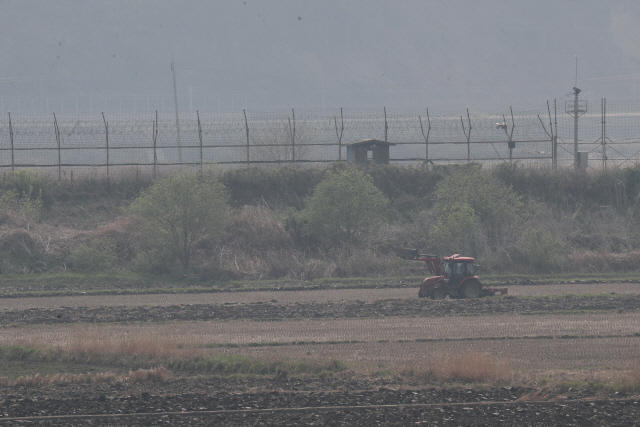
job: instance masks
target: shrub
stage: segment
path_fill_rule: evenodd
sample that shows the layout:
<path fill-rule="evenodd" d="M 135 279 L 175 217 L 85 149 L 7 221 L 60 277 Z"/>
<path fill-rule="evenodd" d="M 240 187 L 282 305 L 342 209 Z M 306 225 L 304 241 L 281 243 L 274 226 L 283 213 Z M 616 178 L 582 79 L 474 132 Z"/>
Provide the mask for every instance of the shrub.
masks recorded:
<path fill-rule="evenodd" d="M 437 252 L 470 253 L 478 257 L 483 257 L 496 250 L 509 245 L 513 240 L 513 229 L 523 222 L 526 213 L 521 198 L 507 185 L 502 182 L 490 171 L 483 171 L 478 164 L 470 164 L 442 169 L 443 178 L 438 183 L 434 192 L 435 204 L 429 213 L 433 220 L 427 232 L 430 238 L 429 251 L 434 246 Z"/>
<path fill-rule="evenodd" d="M 34 195 L 29 192 L 25 193 L 20 193 L 14 189 L 3 189 L 0 194 L 0 223 L 6 222 L 10 216 L 11 211 L 21 217 L 26 223 L 27 230 L 29 231 L 31 222 L 33 222 L 38 219 L 43 206 L 43 202 L 41 196 L 38 194 Z"/>
<path fill-rule="evenodd" d="M 246 250 L 282 249 L 293 247 L 293 240 L 285 228 L 282 222 L 278 221 L 270 210 L 263 206 L 252 206 L 244 205 L 236 214 L 231 217 L 227 226 L 227 235 L 224 242 Z"/>
<path fill-rule="evenodd" d="M 565 271 L 608 272 L 613 272 L 617 273 L 626 272 L 637 272 L 640 265 L 640 251 L 635 251 L 624 253 L 601 252 L 585 251 L 583 252 L 574 252 L 568 255 L 563 261 Z"/>
<path fill-rule="evenodd" d="M 138 272 L 160 275 L 170 275 L 176 271 L 180 271 L 182 267 L 179 261 L 173 252 L 169 248 L 157 247 L 148 247 L 143 243 L 139 245 L 144 247 L 135 255 L 133 269 Z"/>
<path fill-rule="evenodd" d="M 0 194 L 0 224 L 4 224 L 9 219 L 11 211 L 15 210 L 16 205 L 16 201 L 18 197 L 15 190 L 2 190 Z"/>
<path fill-rule="evenodd" d="M 28 232 L 22 229 L 16 229 L 0 235 L 0 273 L 39 272 L 46 269 L 46 264 L 43 260 L 43 255 L 36 245 L 36 242 Z"/>
<path fill-rule="evenodd" d="M 374 185 L 371 178 L 354 168 L 349 168 L 331 174 L 316 187 L 305 208 L 300 215 L 303 232 L 308 235 L 316 235 L 324 243 L 329 246 L 340 244 L 353 245 L 362 241 L 367 231 L 379 224 L 386 216 L 388 205 L 388 200 Z"/>
<path fill-rule="evenodd" d="M 422 167 L 411 167 L 392 165 L 384 165 L 375 163 L 367 167 L 367 174 L 371 176 L 376 187 L 380 189 L 392 202 L 394 209 L 406 216 L 410 216 L 411 212 L 426 208 L 432 196 L 437 184 L 442 178 L 442 169 L 426 169 Z"/>
<path fill-rule="evenodd" d="M 232 202 L 237 206 L 249 204 L 267 203 L 271 205 L 278 205 L 291 206 L 298 209 L 302 208 L 304 199 L 312 193 L 314 187 L 320 182 L 325 171 L 314 168 L 297 168 L 285 166 L 276 168 L 266 168 L 254 167 L 230 169 L 221 174 L 219 179 L 223 183 L 230 193 Z"/>
<path fill-rule="evenodd" d="M 15 191 L 19 198 L 28 198 L 32 200 L 42 200 L 43 205 L 49 205 L 53 199 L 52 194 L 53 186 L 52 181 L 35 170 L 19 169 L 20 170 L 8 172 L 2 185 L 2 190 Z"/>
<path fill-rule="evenodd" d="M 87 244 L 82 244 L 78 246 L 72 251 L 70 256 L 72 264 L 74 270 L 81 272 L 92 272 L 109 270 L 114 267 L 117 261 L 114 244 L 107 241 L 93 240 Z"/>
<path fill-rule="evenodd" d="M 504 224 L 514 220 L 522 213 L 523 204 L 521 198 L 513 191 L 511 187 L 498 180 L 494 175 L 489 172 L 482 171 L 478 164 L 470 164 L 462 167 L 452 168 L 447 172 L 445 177 L 437 184 L 435 195 L 437 203 L 437 208 L 446 211 L 457 205 L 463 203 L 468 205 L 473 209 L 479 220 L 493 228 L 498 229 Z"/>
<path fill-rule="evenodd" d="M 105 241 L 112 245 L 114 250 L 117 255 L 118 260 L 123 261 L 131 261 L 135 256 L 135 234 L 139 227 L 139 225 L 135 217 L 126 215 L 120 216 L 89 231 L 83 234 L 90 240 L 98 240 Z"/>
<path fill-rule="evenodd" d="M 467 204 L 462 203 L 453 205 L 444 210 L 439 218 L 430 230 L 429 235 L 432 246 L 437 253 L 451 254 L 456 253 L 471 255 L 475 254 L 474 247 L 474 236 L 476 228 L 477 218 L 473 209 Z"/>
<path fill-rule="evenodd" d="M 545 273 L 550 272 L 559 265 L 558 261 L 562 251 L 562 245 L 554 236 L 547 232 L 537 229 L 528 229 L 522 236 L 517 245 L 518 259 L 524 264 L 529 266 L 538 272 Z"/>
<path fill-rule="evenodd" d="M 189 173 L 177 173 L 157 182 L 131 204 L 129 211 L 141 219 L 141 245 L 143 250 L 154 251 L 158 254 L 176 257 L 181 263 L 181 268 L 183 273 L 189 269 L 193 252 L 197 244 L 205 240 L 214 240 L 220 237 L 224 229 L 228 214 L 227 194 L 223 185 L 210 175 Z"/>

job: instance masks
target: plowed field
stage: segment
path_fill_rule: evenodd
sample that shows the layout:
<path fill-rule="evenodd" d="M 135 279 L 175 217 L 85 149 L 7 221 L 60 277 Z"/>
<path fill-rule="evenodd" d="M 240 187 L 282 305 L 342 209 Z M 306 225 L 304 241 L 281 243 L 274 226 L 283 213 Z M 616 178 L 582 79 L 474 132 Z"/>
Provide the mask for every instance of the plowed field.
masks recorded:
<path fill-rule="evenodd" d="M 543 387 L 543 381 L 574 381 L 623 383 L 638 372 L 633 370 L 640 359 L 640 284 L 632 283 L 509 286 L 509 296 L 468 300 L 430 300 L 417 298 L 415 289 L 382 289 L 255 292 L 19 298 L 0 298 L 0 344 L 62 349 L 70 352 L 89 345 L 108 353 L 140 341 L 152 341 L 177 358 L 186 348 L 203 355 L 241 355 L 267 360 L 340 360 L 348 366 L 346 372 L 326 377 L 251 377 L 231 378 L 182 376 L 178 371 L 166 382 L 126 383 L 11 385 L 0 386 L 0 423 L 44 425 L 437 425 L 634 425 L 640 417 L 637 387 L 610 391 L 585 387 L 568 389 Z M 490 355 L 505 373 L 498 380 L 445 387 L 433 378 L 418 375 L 444 359 L 465 354 Z"/>

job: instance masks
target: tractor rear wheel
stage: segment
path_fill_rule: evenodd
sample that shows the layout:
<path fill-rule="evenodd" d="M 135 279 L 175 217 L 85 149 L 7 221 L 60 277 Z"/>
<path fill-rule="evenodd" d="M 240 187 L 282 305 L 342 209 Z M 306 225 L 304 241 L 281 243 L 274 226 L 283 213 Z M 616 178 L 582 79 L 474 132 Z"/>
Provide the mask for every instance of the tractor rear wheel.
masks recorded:
<path fill-rule="evenodd" d="M 446 292 L 441 288 L 434 288 L 430 295 L 430 298 L 435 300 L 438 299 L 444 299 L 446 296 Z"/>
<path fill-rule="evenodd" d="M 479 281 L 475 280 L 468 280 L 463 286 L 462 292 L 463 298 L 471 299 L 480 298 L 482 295 L 482 287 Z"/>

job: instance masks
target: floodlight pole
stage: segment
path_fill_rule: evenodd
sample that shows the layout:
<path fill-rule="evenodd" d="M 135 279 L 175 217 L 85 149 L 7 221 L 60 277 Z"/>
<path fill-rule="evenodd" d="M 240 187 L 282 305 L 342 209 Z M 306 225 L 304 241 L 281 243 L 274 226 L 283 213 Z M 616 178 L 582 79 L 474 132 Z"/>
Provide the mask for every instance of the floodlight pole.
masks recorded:
<path fill-rule="evenodd" d="M 580 105 L 579 98 L 580 89 L 576 87 L 573 87 L 574 100 L 572 105 L 570 101 L 565 102 L 565 112 L 574 117 L 574 165 L 577 170 L 581 167 L 580 162 L 578 148 L 578 120 L 580 115 L 586 113 L 587 109 L 587 101 L 583 101 L 583 105 Z"/>
<path fill-rule="evenodd" d="M 178 109 L 177 88 L 176 83 L 175 68 L 172 54 L 171 70 L 173 75 L 174 100 L 175 105 L 176 121 L 177 144 L 178 146 L 178 162 L 182 167 L 182 149 L 180 137 L 179 116 Z"/>
<path fill-rule="evenodd" d="M 578 96 L 581 90 L 574 86 L 574 96 L 575 94 L 573 115 L 574 119 L 574 165 L 577 170 L 579 168 L 578 147 L 578 119 L 579 115 L 578 108 Z"/>

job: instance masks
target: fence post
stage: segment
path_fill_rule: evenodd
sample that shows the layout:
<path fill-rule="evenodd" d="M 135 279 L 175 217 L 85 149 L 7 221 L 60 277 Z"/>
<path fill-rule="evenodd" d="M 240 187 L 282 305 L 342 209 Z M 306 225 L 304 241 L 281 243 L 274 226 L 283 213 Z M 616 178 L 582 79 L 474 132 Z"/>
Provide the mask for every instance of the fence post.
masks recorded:
<path fill-rule="evenodd" d="M 15 170 L 14 155 L 14 140 L 13 135 L 12 122 L 10 112 L 8 113 L 9 117 L 9 131 L 10 135 L 11 153 L 11 170 L 13 171 Z"/>
<path fill-rule="evenodd" d="M 155 113 L 155 120 L 153 123 L 152 135 L 153 147 L 153 155 L 154 161 L 153 159 L 154 164 L 153 169 L 153 178 L 155 179 L 156 177 L 158 164 L 157 159 L 157 145 L 158 123 L 158 111 L 156 108 Z"/>
<path fill-rule="evenodd" d="M 553 123 L 551 120 L 551 108 L 549 105 L 549 101 L 547 101 L 547 111 L 549 114 L 549 128 L 551 131 L 551 165 L 554 171 L 555 169 L 556 171 L 556 139 L 553 129 Z M 555 133 L 558 133 L 558 128 L 557 130 L 556 128 Z"/>
<path fill-rule="evenodd" d="M 554 135 L 553 124 L 552 124 L 550 111 L 549 102 L 547 101 L 549 120 L 550 127 L 550 131 L 548 133 L 545 126 L 542 120 L 538 114 L 538 118 L 545 132 L 550 138 L 551 145 L 552 163 L 553 168 L 555 171 L 555 148 L 554 150 L 556 138 Z"/>
<path fill-rule="evenodd" d="M 247 143 L 246 148 L 246 156 L 247 168 L 250 164 L 250 143 L 248 122 L 247 117 L 246 111 L 244 108 L 243 111 L 245 121 L 246 139 Z"/>
<path fill-rule="evenodd" d="M 292 121 L 290 118 L 289 121 L 289 125 L 290 131 L 292 138 L 292 164 L 295 164 L 295 115 L 295 111 L 293 107 L 292 109 L 292 113 L 293 124 L 292 126 Z"/>
<path fill-rule="evenodd" d="M 202 133 L 201 124 L 199 116 L 199 111 L 197 110 L 196 109 L 198 126 L 198 131 L 200 147 L 200 172 L 202 172 L 203 166 L 203 146 Z"/>
<path fill-rule="evenodd" d="M 107 178 L 107 182 L 108 192 L 110 192 L 110 171 L 109 166 L 110 162 L 109 155 L 109 142 L 108 123 L 105 117 L 104 112 L 102 112 L 103 121 L 105 126 L 106 146 L 106 162 Z"/>
<path fill-rule="evenodd" d="M 554 127 L 555 131 L 553 145 L 554 143 L 553 150 L 553 155 L 555 160 L 554 165 L 554 170 L 558 169 L 557 168 L 557 163 L 558 155 L 557 151 L 558 147 L 557 138 L 557 101 L 558 100 L 554 99 Z"/>
<path fill-rule="evenodd" d="M 607 169 L 607 165 L 606 167 L 607 162 L 606 147 L 606 98 L 602 98 L 602 134 L 603 156 L 603 168 L 605 172 Z"/>
<path fill-rule="evenodd" d="M 337 119 L 334 115 L 334 122 L 336 133 L 338 140 L 338 146 L 339 150 L 338 161 L 341 161 L 341 156 L 342 150 L 341 152 L 342 144 L 341 144 L 344 128 L 343 109 L 342 106 L 340 110 L 341 114 L 341 123 L 340 132 L 338 132 Z"/>
<path fill-rule="evenodd" d="M 420 116 L 419 115 L 419 120 L 422 134 L 425 141 L 426 152 L 425 153 L 425 167 L 427 162 L 429 162 L 429 136 L 431 128 L 430 122 L 430 118 L 428 108 L 426 110 L 428 122 L 428 128 L 426 136 L 425 137 L 422 121 Z"/>
<path fill-rule="evenodd" d="M 470 152 L 470 139 L 471 131 L 472 127 L 470 119 L 469 109 L 467 107 L 467 112 L 469 128 L 469 132 L 467 140 L 468 162 L 470 162 L 470 157 L 471 159 Z"/>
<path fill-rule="evenodd" d="M 467 142 L 467 161 L 470 162 L 470 144 L 471 126 L 470 117 L 468 107 L 467 110 L 467 114 L 468 118 L 469 130 L 467 134 L 462 116 L 460 116 L 462 126 Z"/>
<path fill-rule="evenodd" d="M 54 119 L 54 126 L 56 138 L 56 140 L 58 148 L 58 181 L 61 181 L 61 149 L 60 134 L 55 113 L 53 113 Z"/>
<path fill-rule="evenodd" d="M 510 105 L 510 109 L 512 121 L 512 127 L 510 132 L 508 135 L 509 153 L 509 157 L 511 163 L 513 160 L 513 148 L 511 148 L 515 145 L 513 141 L 513 134 L 515 126 L 515 124 L 512 107 Z M 505 124 L 506 120 L 503 114 L 503 118 Z M 506 128 L 505 131 L 506 133 Z"/>
<path fill-rule="evenodd" d="M 384 115 L 384 141 L 387 142 L 388 130 L 387 116 L 386 111 L 386 107 L 383 107 Z"/>

